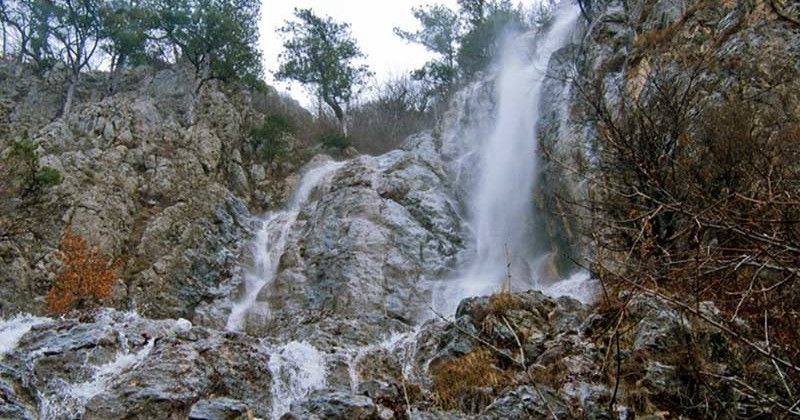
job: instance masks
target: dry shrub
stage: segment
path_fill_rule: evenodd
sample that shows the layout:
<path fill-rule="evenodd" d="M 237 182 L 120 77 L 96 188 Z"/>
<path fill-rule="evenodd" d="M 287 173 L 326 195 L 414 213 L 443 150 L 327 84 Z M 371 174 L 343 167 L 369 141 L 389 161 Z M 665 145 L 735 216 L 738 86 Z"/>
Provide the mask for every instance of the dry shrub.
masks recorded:
<path fill-rule="evenodd" d="M 430 375 L 433 380 L 434 391 L 438 404 L 445 409 L 455 409 L 462 405 L 465 399 L 472 397 L 480 398 L 489 389 L 493 395 L 511 384 L 513 377 L 512 373 L 497 367 L 497 360 L 489 349 L 479 348 L 471 352 L 453 359 L 440 362 L 430 367 Z"/>
<path fill-rule="evenodd" d="M 594 213 L 590 235 L 597 245 L 598 258 L 592 263 L 612 299 L 620 292 L 648 288 L 682 303 L 685 308 L 697 308 L 701 302 L 712 301 L 721 311 L 727 326 L 753 342 L 769 342 L 769 351 L 787 360 L 800 360 L 800 326 L 798 322 L 800 266 L 800 106 L 796 94 L 797 84 L 772 60 L 773 72 L 758 73 L 757 67 L 744 69 L 738 79 L 727 80 L 726 91 L 717 93 L 719 80 L 709 76 L 704 62 L 683 69 L 673 62 L 656 64 L 639 98 L 622 97 L 621 103 L 611 104 L 604 98 L 602 80 L 577 86 L 587 100 L 586 112 L 598 130 L 592 194 L 588 206 Z M 797 372 L 790 370 L 774 373 L 776 377 L 784 376 L 790 388 L 800 383 Z M 775 392 L 791 407 L 790 395 L 779 389 Z M 740 328 L 734 318 L 748 320 L 749 329 Z M 690 410 L 689 403 L 678 410 Z"/>
<path fill-rule="evenodd" d="M 117 279 L 116 271 L 119 266 L 119 261 L 104 256 L 95 249 L 90 247 L 82 237 L 72 232 L 71 228 L 67 228 L 62 239 L 58 252 L 58 257 L 62 264 L 59 268 L 55 270 L 56 278 L 46 297 L 48 308 L 51 312 L 61 314 L 73 310 L 83 310 L 98 306 L 111 295 L 112 287 Z"/>
<path fill-rule="evenodd" d="M 498 315 L 502 315 L 511 310 L 517 309 L 519 306 L 517 301 L 511 293 L 507 291 L 501 291 L 494 294 L 489 297 L 488 308 L 489 313 Z"/>
<path fill-rule="evenodd" d="M 432 114 L 425 106 L 426 99 L 419 83 L 407 77 L 402 77 L 387 81 L 377 87 L 374 98 L 353 108 L 351 114 L 352 123 L 350 130 L 353 146 L 360 152 L 376 155 L 381 154 L 400 147 L 407 137 L 431 125 L 433 121 Z"/>

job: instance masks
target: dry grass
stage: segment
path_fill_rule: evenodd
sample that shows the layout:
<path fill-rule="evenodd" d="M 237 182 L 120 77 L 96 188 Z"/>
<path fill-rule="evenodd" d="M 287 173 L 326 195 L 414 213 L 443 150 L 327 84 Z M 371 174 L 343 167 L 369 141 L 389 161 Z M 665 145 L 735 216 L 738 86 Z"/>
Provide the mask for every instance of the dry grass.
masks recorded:
<path fill-rule="evenodd" d="M 443 361 L 431 366 L 430 374 L 434 384 L 434 391 L 437 402 L 443 409 L 454 409 L 459 407 L 465 398 L 472 396 L 480 396 L 483 391 L 490 390 L 493 395 L 512 383 L 513 377 L 512 373 L 497 367 L 497 361 L 491 350 L 480 348 L 469 353 L 451 360 Z"/>
<path fill-rule="evenodd" d="M 501 291 L 490 296 L 488 305 L 487 307 L 490 314 L 502 315 L 512 310 L 519 308 L 519 303 L 510 292 L 505 291 Z"/>

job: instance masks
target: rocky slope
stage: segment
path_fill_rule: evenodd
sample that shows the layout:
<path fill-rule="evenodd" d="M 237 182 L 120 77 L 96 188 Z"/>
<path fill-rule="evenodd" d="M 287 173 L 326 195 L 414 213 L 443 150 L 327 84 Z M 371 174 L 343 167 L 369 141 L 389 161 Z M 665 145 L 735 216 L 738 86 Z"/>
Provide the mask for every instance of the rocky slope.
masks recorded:
<path fill-rule="evenodd" d="M 12 418 L 191 418 L 204 419 L 262 417 L 293 419 L 318 418 L 469 418 L 492 419 L 517 418 L 612 418 L 646 414 L 665 415 L 670 406 L 714 396 L 724 400 L 728 415 L 761 415 L 759 396 L 737 394 L 731 384 L 721 381 L 715 389 L 696 389 L 702 375 L 734 379 L 745 363 L 763 363 L 763 376 L 749 379 L 752 386 L 779 386 L 776 377 L 768 373 L 771 366 L 700 318 L 688 316 L 657 299 L 642 296 L 632 300 L 622 322 L 569 298 L 550 299 L 537 291 L 468 299 L 461 303 L 454 321 L 430 320 L 415 331 L 389 337 L 385 341 L 356 347 L 330 347 L 323 354 L 302 341 L 279 345 L 238 333 L 225 333 L 194 326 L 189 321 L 154 321 L 135 314 L 106 310 L 78 319 L 17 318 L 15 328 L 2 331 L 20 339 L 0 362 L 0 415 Z M 619 354 L 606 328 L 614 322 L 622 332 Z M 704 304 L 700 312 L 706 319 L 718 319 L 713 305 Z M 612 399 L 618 402 L 616 411 L 609 411 Z M 616 368 L 622 374 L 617 378 L 608 374 Z"/>
<path fill-rule="evenodd" d="M 64 181 L 28 201 L 24 210 L 12 208 L 0 215 L 6 221 L 25 214 L 13 224 L 13 233 L 0 244 L 4 268 L 0 274 L 0 312 L 43 311 L 42 298 L 52 281 L 53 254 L 66 225 L 106 255 L 124 260 L 124 266 L 113 296 L 114 305 L 157 317 L 190 317 L 195 306 L 208 298 L 210 291 L 230 275 L 240 247 L 253 228 L 250 212 L 280 204 L 285 198 L 288 183 L 267 180 L 271 168 L 265 168 L 248 143 L 247 129 L 264 114 L 253 106 L 253 98 L 246 93 L 213 88 L 206 89 L 195 99 L 188 74 L 177 68 L 159 70 L 143 68 L 130 73 L 119 93 L 101 98 L 87 98 L 69 118 L 54 118 L 57 107 L 51 106 L 55 81 L 31 76 L 18 79 L 20 68 L 4 62 L 0 74 L 6 108 L 5 123 L 11 132 L 2 138 L 0 149 L 6 157 L 14 141 L 32 142 L 41 165 L 57 169 Z M 87 80 L 85 90 L 103 92 L 104 83 Z"/>

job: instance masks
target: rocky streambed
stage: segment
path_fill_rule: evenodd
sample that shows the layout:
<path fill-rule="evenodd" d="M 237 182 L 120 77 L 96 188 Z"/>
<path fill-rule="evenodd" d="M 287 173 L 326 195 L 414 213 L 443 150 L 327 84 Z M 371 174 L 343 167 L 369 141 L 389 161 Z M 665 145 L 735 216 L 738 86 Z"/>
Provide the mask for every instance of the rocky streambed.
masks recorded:
<path fill-rule="evenodd" d="M 151 320 L 129 312 L 102 310 L 76 318 L 54 319 L 20 316 L 1 323 L 0 418 L 172 419 L 305 418 L 375 419 L 427 418 L 455 419 L 560 418 L 612 418 L 654 414 L 699 395 L 693 369 L 702 367 L 702 374 L 725 377 L 739 371 L 742 363 L 759 363 L 746 351 L 702 320 L 677 311 L 656 298 L 638 296 L 630 300 L 623 320 L 567 297 L 553 299 L 536 291 L 471 298 L 462 301 L 453 320 L 433 319 L 403 332 L 374 337 L 373 345 L 345 346 L 302 340 L 279 344 L 272 340 L 197 326 L 186 320 Z M 731 396 L 730 405 L 744 411 L 759 401 L 747 395 Z M 616 323 L 623 344 L 620 351 L 606 327 Z M 339 342 L 353 342 L 353 331 L 328 333 Z M 712 304 L 701 305 L 703 315 L 713 320 L 716 315 Z M 720 380 L 711 392 L 731 392 Z M 688 360 L 690 354 L 702 360 Z"/>

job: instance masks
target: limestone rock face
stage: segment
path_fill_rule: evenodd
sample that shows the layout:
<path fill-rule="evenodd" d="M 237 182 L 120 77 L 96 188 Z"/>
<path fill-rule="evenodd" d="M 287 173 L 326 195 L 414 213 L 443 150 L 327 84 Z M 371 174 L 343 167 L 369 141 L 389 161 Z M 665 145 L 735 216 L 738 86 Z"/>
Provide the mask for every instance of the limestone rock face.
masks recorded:
<path fill-rule="evenodd" d="M 346 330 L 345 324 L 359 321 L 358 333 L 366 337 L 340 337 L 346 341 L 351 338 L 357 343 L 396 329 L 392 323 L 410 324 L 426 309 L 428 282 L 443 277 L 454 265 L 457 253 L 462 249 L 463 223 L 456 204 L 448 194 L 448 181 L 430 136 L 424 134 L 409 141 L 405 150 L 398 150 L 379 157 L 361 156 L 350 161 L 336 171 L 325 185 L 321 185 L 301 209 L 287 237 L 287 247 L 281 258 L 278 272 L 273 283 L 263 288 L 247 322 L 247 331 L 256 334 L 269 334 L 276 331 L 291 334 L 291 338 L 319 341 L 330 328 Z M 269 313 L 270 317 L 259 317 L 258 313 Z"/>
<path fill-rule="evenodd" d="M 45 80 L 26 75 L 14 85 L 9 78 L 0 81 L 1 99 L 9 98 L 6 119 L 13 135 L 0 138 L 0 157 L 4 157 L 16 138 L 33 143 L 40 163 L 59 171 L 64 181 L 26 201 L 26 214 L 4 214 L 0 208 L 0 223 L 6 218 L 20 218 L 21 224 L 12 240 L 0 242 L 0 256 L 4 269 L 0 271 L 0 313 L 42 312 L 45 294 L 52 284 L 56 250 L 62 233 L 67 226 L 104 254 L 124 261 L 110 304 L 155 317 L 192 317 L 197 304 L 217 298 L 217 286 L 232 276 L 242 244 L 246 244 L 254 224 L 249 210 L 280 205 L 283 182 L 262 170 L 251 176 L 246 168 L 261 167 L 262 163 L 249 145 L 248 126 L 264 116 L 252 107 L 247 94 L 226 92 L 212 83 L 196 96 L 193 92 L 191 75 L 178 67 L 157 70 L 142 68 L 125 73 L 117 94 L 101 96 L 88 94 L 103 91 L 103 80 L 88 74 L 73 113 L 66 118 L 54 118 L 46 97 L 52 87 Z M 0 74 L 16 71 L 12 63 L 1 63 Z"/>

